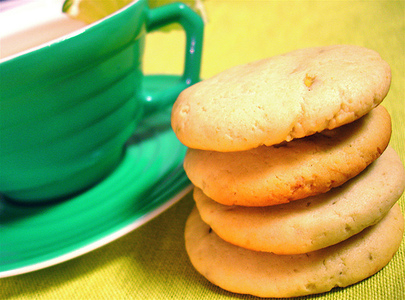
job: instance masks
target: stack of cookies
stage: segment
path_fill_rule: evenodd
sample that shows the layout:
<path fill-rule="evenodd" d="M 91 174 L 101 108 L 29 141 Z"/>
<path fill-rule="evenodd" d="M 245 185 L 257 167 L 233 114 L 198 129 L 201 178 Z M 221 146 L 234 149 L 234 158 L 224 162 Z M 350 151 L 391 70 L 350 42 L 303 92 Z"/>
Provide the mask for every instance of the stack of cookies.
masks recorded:
<path fill-rule="evenodd" d="M 173 108 L 172 127 L 180 141 L 189 148 L 184 161 L 184 169 L 194 185 L 194 198 L 196 206 L 188 218 L 185 231 L 186 249 L 193 266 L 212 283 L 232 292 L 265 297 L 291 297 L 326 292 L 337 286 L 344 287 L 360 281 L 372 275 L 388 264 L 400 245 L 404 230 L 404 220 L 397 202 L 405 188 L 405 172 L 401 160 L 389 144 L 391 133 L 391 119 L 386 109 L 379 105 L 388 92 L 391 78 L 390 67 L 375 51 L 356 46 L 341 45 L 303 49 L 233 68 L 192 86 L 181 93 Z"/>

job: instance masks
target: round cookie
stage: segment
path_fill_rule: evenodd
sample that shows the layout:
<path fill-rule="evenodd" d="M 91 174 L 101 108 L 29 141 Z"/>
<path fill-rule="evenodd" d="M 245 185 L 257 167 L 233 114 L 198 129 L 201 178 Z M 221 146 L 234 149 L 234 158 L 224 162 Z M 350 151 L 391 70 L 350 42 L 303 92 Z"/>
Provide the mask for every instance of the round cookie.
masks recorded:
<path fill-rule="evenodd" d="M 399 199 L 405 188 L 405 173 L 403 165 L 399 157 L 392 148 L 388 147 L 381 157 L 360 174 L 343 185 L 323 194 L 295 201 L 291 203 L 265 207 L 226 206 L 209 199 L 199 188 L 194 188 L 194 198 L 202 219 L 206 223 L 224 240 L 240 247 L 258 251 L 271 252 L 282 255 L 306 253 L 330 246 L 345 240 L 366 228 L 379 222 Z"/>
<path fill-rule="evenodd" d="M 387 146 L 391 135 L 391 120 L 387 111 L 383 106 L 379 106 L 359 120 L 331 130 L 327 130 L 310 136 L 273 146 L 262 146 L 251 150 L 238 152 L 222 152 L 188 149 L 184 162 L 184 168 L 189 178 L 195 186 L 199 187 L 210 198 L 224 205 L 261 206 L 280 204 L 326 192 L 332 188 L 340 185 L 361 172 L 368 165 L 380 156 Z"/>
<path fill-rule="evenodd" d="M 353 121 L 367 113 L 381 102 L 389 90 L 391 75 L 390 67 L 375 51 L 356 46 L 343 45 L 303 49 L 243 65 L 234 67 L 188 88 L 180 94 L 172 109 L 172 127 L 178 138 L 183 144 L 191 148 L 224 152 L 248 150 L 263 145 L 272 145 L 313 134 L 328 129 L 332 129 Z"/>
<path fill-rule="evenodd" d="M 201 220 L 197 208 L 193 210 L 187 221 L 185 231 L 185 239 L 186 249 L 191 262 L 197 271 L 214 284 L 231 292 L 262 297 L 291 297 L 326 292 L 335 287 L 344 287 L 360 281 L 374 274 L 384 267 L 390 261 L 400 245 L 404 230 L 404 220 L 399 206 L 397 203 L 385 217 L 377 224 L 364 230 L 358 234 L 343 242 L 326 248 L 305 254 L 291 255 L 276 255 L 271 253 L 254 251 L 235 246 L 220 239 L 210 227 Z"/>

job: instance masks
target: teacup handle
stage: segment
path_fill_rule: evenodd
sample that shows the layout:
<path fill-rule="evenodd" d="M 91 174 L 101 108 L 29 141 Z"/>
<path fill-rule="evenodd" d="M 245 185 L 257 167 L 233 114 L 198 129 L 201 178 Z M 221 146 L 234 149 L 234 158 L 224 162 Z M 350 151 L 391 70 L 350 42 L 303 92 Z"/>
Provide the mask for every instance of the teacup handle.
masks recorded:
<path fill-rule="evenodd" d="M 148 10 L 146 27 L 147 33 L 156 29 L 172 23 L 179 23 L 185 31 L 186 35 L 185 64 L 184 71 L 182 76 L 166 75 L 145 75 L 143 85 L 143 97 L 146 103 L 145 106 L 146 114 L 158 110 L 170 104 L 173 104 L 180 92 L 189 86 L 199 81 L 203 39 L 203 33 L 204 25 L 201 17 L 186 5 L 181 3 L 174 3 Z"/>

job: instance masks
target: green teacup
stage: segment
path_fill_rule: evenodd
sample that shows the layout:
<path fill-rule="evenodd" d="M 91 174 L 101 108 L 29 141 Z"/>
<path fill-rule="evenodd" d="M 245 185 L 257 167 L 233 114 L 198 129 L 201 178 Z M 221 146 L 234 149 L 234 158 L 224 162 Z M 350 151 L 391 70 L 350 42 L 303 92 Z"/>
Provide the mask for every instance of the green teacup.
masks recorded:
<path fill-rule="evenodd" d="M 183 89 L 199 80 L 203 33 L 203 23 L 200 17 L 185 5 L 178 3 L 150 9 L 146 0 L 139 0 L 100 21 L 45 45 L 2 60 L 0 64 L 0 193 L 14 200 L 28 203 L 48 201 L 78 193 L 102 180 L 118 165 L 125 149 L 125 144 L 143 117 L 172 104 Z M 180 23 L 186 32 L 185 66 L 183 76 L 142 75 L 142 59 L 146 34 L 150 31 L 174 22 Z"/>

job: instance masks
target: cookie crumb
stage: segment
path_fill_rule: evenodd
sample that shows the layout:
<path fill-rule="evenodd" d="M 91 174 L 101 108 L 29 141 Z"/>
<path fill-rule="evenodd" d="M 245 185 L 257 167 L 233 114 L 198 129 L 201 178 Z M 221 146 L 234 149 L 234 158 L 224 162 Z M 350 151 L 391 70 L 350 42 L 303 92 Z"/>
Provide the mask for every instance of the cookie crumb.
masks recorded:
<path fill-rule="evenodd" d="M 316 76 L 312 76 L 314 77 L 308 75 L 307 73 L 304 79 L 304 84 L 309 88 L 311 87 L 314 82 L 316 78 Z"/>

